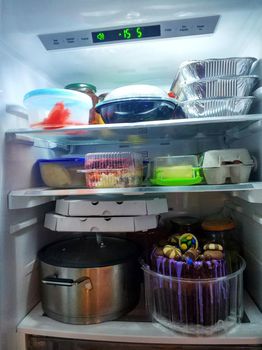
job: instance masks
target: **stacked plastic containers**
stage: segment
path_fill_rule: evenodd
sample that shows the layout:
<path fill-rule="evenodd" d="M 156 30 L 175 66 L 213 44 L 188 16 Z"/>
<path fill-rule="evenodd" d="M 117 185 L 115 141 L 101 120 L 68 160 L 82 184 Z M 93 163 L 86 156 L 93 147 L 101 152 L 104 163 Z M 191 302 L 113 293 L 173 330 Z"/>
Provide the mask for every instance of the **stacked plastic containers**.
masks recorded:
<path fill-rule="evenodd" d="M 237 58 L 212 59 L 184 62 L 180 67 L 177 77 L 170 88 L 181 103 L 183 109 L 188 118 L 228 116 L 233 116 L 247 114 L 254 99 L 251 95 L 258 82 L 258 77 L 250 74 L 253 65 L 257 59 L 250 57 Z"/>

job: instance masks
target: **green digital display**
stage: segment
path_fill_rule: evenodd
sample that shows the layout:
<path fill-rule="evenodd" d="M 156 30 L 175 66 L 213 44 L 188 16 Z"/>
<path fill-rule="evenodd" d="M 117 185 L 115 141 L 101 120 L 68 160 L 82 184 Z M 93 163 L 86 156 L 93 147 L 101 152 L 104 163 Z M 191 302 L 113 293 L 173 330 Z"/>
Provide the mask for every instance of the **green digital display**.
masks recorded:
<path fill-rule="evenodd" d="M 92 37 L 93 43 L 99 43 L 117 41 L 126 41 L 134 39 L 139 39 L 156 37 L 160 37 L 161 34 L 160 29 L 160 25 L 152 25 L 150 26 L 130 27 L 126 27 L 117 29 L 109 30 L 102 31 L 92 32 Z"/>

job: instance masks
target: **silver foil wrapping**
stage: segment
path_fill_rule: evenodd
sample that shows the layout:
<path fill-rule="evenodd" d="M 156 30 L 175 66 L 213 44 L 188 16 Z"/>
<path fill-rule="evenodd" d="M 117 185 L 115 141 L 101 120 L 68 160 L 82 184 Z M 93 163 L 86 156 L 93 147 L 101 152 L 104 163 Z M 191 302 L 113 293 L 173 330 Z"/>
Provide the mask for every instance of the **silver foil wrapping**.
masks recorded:
<path fill-rule="evenodd" d="M 212 99 L 207 99 L 188 101 L 182 102 L 181 105 L 185 113 L 187 118 L 204 118 L 208 117 L 229 116 L 234 116 L 247 114 L 250 108 L 252 103 L 255 98 L 250 96 L 248 97 L 236 97 L 232 98 Z"/>
<path fill-rule="evenodd" d="M 171 86 L 171 90 L 177 95 L 179 94 L 184 83 L 187 82 L 187 83 L 197 81 L 201 79 L 212 78 L 223 76 L 235 76 L 246 75 L 250 74 L 252 66 L 256 60 L 256 58 L 250 57 L 234 57 L 236 58 L 214 59 L 210 59 L 195 61 L 184 62 L 180 67 L 178 75 Z"/>
<path fill-rule="evenodd" d="M 191 100 L 212 98 L 231 97 L 241 97 L 250 95 L 254 89 L 257 84 L 259 80 L 257 76 L 240 76 L 236 77 L 221 77 L 209 79 L 206 79 L 183 85 L 181 93 L 179 97 L 180 100 Z"/>

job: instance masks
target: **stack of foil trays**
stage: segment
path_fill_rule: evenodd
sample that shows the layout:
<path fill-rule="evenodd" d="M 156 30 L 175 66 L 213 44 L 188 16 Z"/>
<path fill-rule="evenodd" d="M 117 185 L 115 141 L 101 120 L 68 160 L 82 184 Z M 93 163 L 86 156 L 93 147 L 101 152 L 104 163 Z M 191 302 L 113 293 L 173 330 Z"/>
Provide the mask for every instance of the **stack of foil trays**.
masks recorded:
<path fill-rule="evenodd" d="M 171 87 L 171 90 L 180 102 L 185 113 L 188 118 L 197 118 L 229 116 L 234 116 L 247 114 L 254 99 L 251 95 L 257 85 L 259 80 L 257 76 L 253 75 L 249 75 L 254 64 L 257 60 L 251 57 L 238 57 L 234 58 L 212 59 L 184 62 L 180 68 L 178 74 Z"/>

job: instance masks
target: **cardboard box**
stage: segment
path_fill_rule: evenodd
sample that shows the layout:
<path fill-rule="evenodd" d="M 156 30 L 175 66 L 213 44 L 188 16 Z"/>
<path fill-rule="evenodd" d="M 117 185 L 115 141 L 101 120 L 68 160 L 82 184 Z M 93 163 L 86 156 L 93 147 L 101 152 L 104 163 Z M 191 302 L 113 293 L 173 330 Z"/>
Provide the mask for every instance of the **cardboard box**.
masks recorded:
<path fill-rule="evenodd" d="M 128 232 L 147 231 L 150 229 L 156 228 L 158 224 L 158 217 L 154 215 L 131 217 L 72 217 L 64 216 L 53 213 L 48 213 L 45 217 L 45 221 L 44 226 L 49 229 L 54 231 L 71 232 Z"/>
<path fill-rule="evenodd" d="M 157 215 L 161 213 L 168 212 L 168 207 L 166 198 L 152 198 L 154 199 L 142 200 L 137 200 L 117 201 L 96 201 L 73 199 L 61 199 L 56 201 L 56 206 L 55 213 L 68 216 L 122 216 L 153 215 Z"/>

